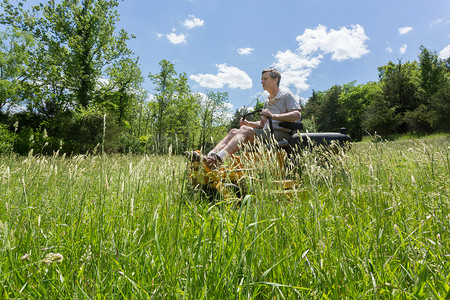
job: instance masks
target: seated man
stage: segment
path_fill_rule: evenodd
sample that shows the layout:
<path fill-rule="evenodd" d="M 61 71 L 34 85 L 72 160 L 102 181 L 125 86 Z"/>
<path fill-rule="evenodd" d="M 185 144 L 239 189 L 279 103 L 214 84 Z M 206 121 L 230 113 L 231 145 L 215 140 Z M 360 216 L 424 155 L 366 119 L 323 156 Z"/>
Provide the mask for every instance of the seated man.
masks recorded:
<path fill-rule="evenodd" d="M 239 129 L 233 129 L 209 152 L 207 156 L 197 157 L 197 159 L 203 159 L 210 169 L 215 169 L 221 164 L 226 156 L 235 152 L 244 144 L 253 142 L 257 138 L 263 141 L 272 139 L 267 118 L 271 118 L 273 123 L 274 137 L 277 140 L 287 139 L 291 135 L 291 130 L 279 126 L 279 122 L 292 122 L 299 121 L 301 117 L 301 110 L 300 106 L 292 92 L 287 89 L 280 89 L 281 73 L 273 67 L 262 71 L 262 77 L 261 82 L 263 89 L 269 93 L 269 95 L 260 114 L 261 118 L 258 122 L 253 122 L 241 120 Z"/>

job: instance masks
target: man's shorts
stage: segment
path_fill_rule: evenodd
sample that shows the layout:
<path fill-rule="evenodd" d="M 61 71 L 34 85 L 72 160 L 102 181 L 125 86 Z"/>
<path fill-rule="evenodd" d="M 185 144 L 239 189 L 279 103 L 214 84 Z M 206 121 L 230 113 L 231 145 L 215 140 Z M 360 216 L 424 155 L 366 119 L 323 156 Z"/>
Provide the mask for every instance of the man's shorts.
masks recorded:
<path fill-rule="evenodd" d="M 267 142 L 272 141 L 274 137 L 276 141 L 286 140 L 290 137 L 291 133 L 285 131 L 274 129 L 273 138 L 269 130 L 267 129 L 254 128 L 255 134 L 255 140 L 258 140 L 262 142 Z"/>

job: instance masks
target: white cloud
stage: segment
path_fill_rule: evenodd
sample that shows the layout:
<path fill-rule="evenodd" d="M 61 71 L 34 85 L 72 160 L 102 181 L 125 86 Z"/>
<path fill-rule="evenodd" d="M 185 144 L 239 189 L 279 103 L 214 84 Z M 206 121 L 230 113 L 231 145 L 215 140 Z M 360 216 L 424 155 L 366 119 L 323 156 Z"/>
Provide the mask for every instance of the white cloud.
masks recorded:
<path fill-rule="evenodd" d="M 393 52 L 393 49 L 391 47 L 387 47 L 386 50 L 386 52 L 391 53 Z"/>
<path fill-rule="evenodd" d="M 413 30 L 413 27 L 407 26 L 403 27 L 402 27 L 398 29 L 398 31 L 400 35 L 404 35 L 408 33 Z"/>
<path fill-rule="evenodd" d="M 348 29 L 344 26 L 338 30 L 331 29 L 329 32 L 325 26 L 320 25 L 313 29 L 306 29 L 303 34 L 295 38 L 299 44 L 298 48 L 295 52 L 290 50 L 284 51 L 280 51 L 274 56 L 276 60 L 274 66 L 279 69 L 282 74 L 282 79 L 281 84 L 287 86 L 293 86 L 300 92 L 308 89 L 307 79 L 311 74 L 313 69 L 317 68 L 320 64 L 325 54 L 331 54 L 331 59 L 337 61 L 342 61 L 350 59 L 357 59 L 370 52 L 367 48 L 365 41 L 369 39 L 365 34 L 363 26 L 355 25 Z"/>
<path fill-rule="evenodd" d="M 450 23 L 450 20 L 447 20 L 447 18 L 437 18 L 439 19 L 432 20 L 430 23 L 430 27 L 433 27 L 439 25 L 445 25 Z"/>
<path fill-rule="evenodd" d="M 448 45 L 444 48 L 444 49 L 439 52 L 439 58 L 444 59 L 444 60 L 450 57 L 450 44 Z"/>
<path fill-rule="evenodd" d="M 177 35 L 177 34 L 173 32 L 171 33 L 166 35 L 167 39 L 173 44 L 178 44 L 185 43 L 186 45 L 186 36 L 183 34 L 181 34 Z"/>
<path fill-rule="evenodd" d="M 430 27 L 432 27 L 439 24 L 443 23 L 444 20 L 441 18 L 437 18 L 439 19 L 436 19 L 430 22 Z"/>
<path fill-rule="evenodd" d="M 218 72 L 216 75 L 210 74 L 203 74 L 191 75 L 190 79 L 195 81 L 201 86 L 207 88 L 223 88 L 226 84 L 232 89 L 239 88 L 243 90 L 252 88 L 253 84 L 251 78 L 247 74 L 247 73 L 233 66 L 229 66 L 226 64 L 219 64 L 215 66 L 218 68 Z"/>
<path fill-rule="evenodd" d="M 403 44 L 399 50 L 400 55 L 401 54 L 405 54 L 408 46 L 407 44 Z"/>
<path fill-rule="evenodd" d="M 156 33 L 157 38 L 158 40 L 162 38 L 163 36 L 164 35 L 160 33 Z"/>
<path fill-rule="evenodd" d="M 307 84 L 307 80 L 311 73 L 313 69 L 317 68 L 320 63 L 323 56 L 319 54 L 316 57 L 304 56 L 300 54 L 294 53 L 290 50 L 283 52 L 280 51 L 275 55 L 276 61 L 274 65 L 282 74 L 282 79 L 281 84 L 285 86 L 293 86 L 299 91 L 303 91 L 308 89 L 309 85 Z"/>
<path fill-rule="evenodd" d="M 274 57 L 278 60 L 276 64 L 278 68 L 282 70 L 295 69 L 310 69 L 317 68 L 320 63 L 323 56 L 320 54 L 315 57 L 311 57 L 311 56 L 294 53 L 290 50 L 283 52 L 279 51 Z"/>
<path fill-rule="evenodd" d="M 245 48 L 240 48 L 236 51 L 240 54 L 238 55 L 248 55 L 253 54 L 251 53 L 255 50 L 253 48 L 247 47 Z"/>
<path fill-rule="evenodd" d="M 282 71 L 282 80 L 281 85 L 284 86 L 294 86 L 297 90 L 298 92 L 306 90 L 309 88 L 309 84 L 307 84 L 307 80 L 310 75 L 311 75 L 312 71 L 312 69 L 306 69 L 294 70 L 290 70 Z"/>
<path fill-rule="evenodd" d="M 348 29 L 344 26 L 338 30 L 331 29 L 328 33 L 326 26 L 320 25 L 314 29 L 306 29 L 302 35 L 297 37 L 297 41 L 299 42 L 299 50 L 304 54 L 310 54 L 320 50 L 327 54 L 332 52 L 332 60 L 340 61 L 358 58 L 370 52 L 367 48 L 365 41 L 369 39 L 365 34 L 364 28 L 358 24 L 359 25 L 352 25 L 352 29 Z"/>
<path fill-rule="evenodd" d="M 189 15 L 189 18 L 187 19 L 183 22 L 183 26 L 184 26 L 188 29 L 192 29 L 197 27 L 201 27 L 204 26 L 204 20 L 200 20 L 202 19 L 196 17 L 192 15 Z"/>

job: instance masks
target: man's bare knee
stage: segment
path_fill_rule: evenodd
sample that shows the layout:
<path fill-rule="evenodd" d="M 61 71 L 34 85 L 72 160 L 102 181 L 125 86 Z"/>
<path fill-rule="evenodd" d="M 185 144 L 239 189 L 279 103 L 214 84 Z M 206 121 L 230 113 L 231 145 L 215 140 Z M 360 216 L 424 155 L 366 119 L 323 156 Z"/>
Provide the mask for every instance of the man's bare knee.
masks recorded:
<path fill-rule="evenodd" d="M 246 126 L 242 126 L 239 130 L 239 132 L 243 135 L 244 139 L 244 142 L 252 141 L 254 139 L 255 133 L 254 129 L 252 127 Z"/>
<path fill-rule="evenodd" d="M 235 135 L 239 132 L 239 129 L 235 128 L 234 128 L 230 130 L 229 133 L 229 134 L 234 136 Z"/>

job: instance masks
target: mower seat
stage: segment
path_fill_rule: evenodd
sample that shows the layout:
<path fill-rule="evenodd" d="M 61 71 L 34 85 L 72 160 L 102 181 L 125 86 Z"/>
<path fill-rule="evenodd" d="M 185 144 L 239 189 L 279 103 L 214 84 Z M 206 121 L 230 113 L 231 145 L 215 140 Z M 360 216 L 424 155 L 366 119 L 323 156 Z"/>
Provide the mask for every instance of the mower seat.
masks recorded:
<path fill-rule="evenodd" d="M 343 147 L 347 143 L 351 142 L 351 139 L 349 135 L 347 135 L 346 128 L 341 128 L 339 132 L 310 133 L 300 133 L 299 130 L 303 129 L 303 123 L 280 122 L 279 126 L 283 127 L 288 128 L 292 130 L 292 134 L 287 140 L 283 140 L 278 142 L 278 147 L 285 148 L 289 153 L 293 151 L 293 149 L 298 148 L 302 149 L 309 147 L 320 146 L 328 147 L 334 145 Z"/>

